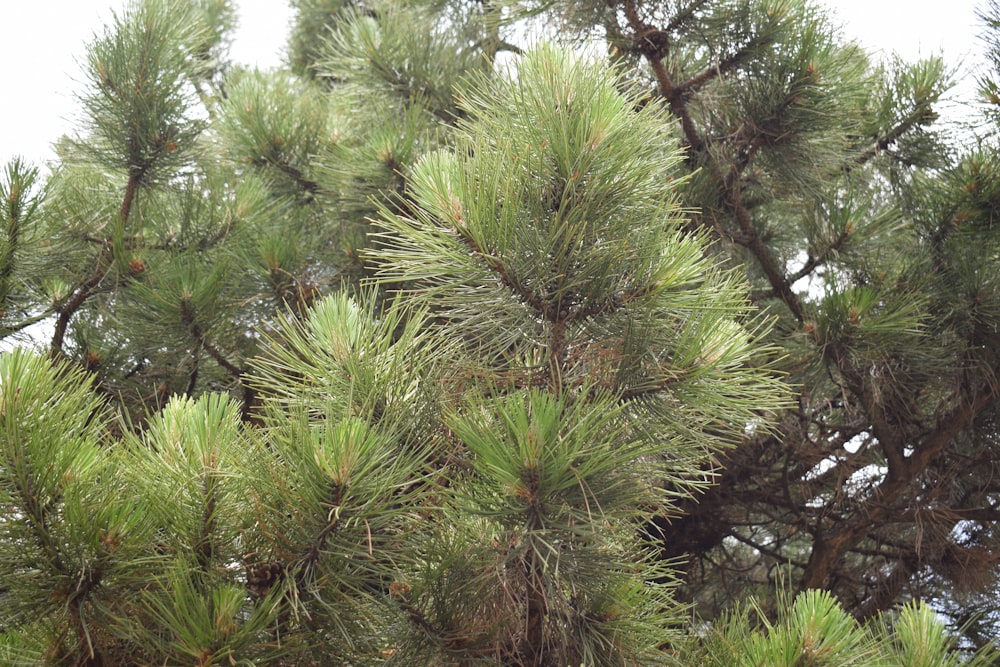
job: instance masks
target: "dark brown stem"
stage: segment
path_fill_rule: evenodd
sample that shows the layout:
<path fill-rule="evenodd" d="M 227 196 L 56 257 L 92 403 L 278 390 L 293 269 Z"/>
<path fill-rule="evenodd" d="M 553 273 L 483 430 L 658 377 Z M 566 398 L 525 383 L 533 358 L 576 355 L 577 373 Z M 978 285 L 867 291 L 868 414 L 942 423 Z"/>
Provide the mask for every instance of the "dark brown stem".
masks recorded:
<path fill-rule="evenodd" d="M 678 8 L 672 19 L 668 23 L 664 30 L 666 33 L 671 33 L 683 26 L 685 22 L 692 18 L 701 7 L 708 4 L 709 0 L 695 0 L 685 7 Z"/>
<path fill-rule="evenodd" d="M 648 284 L 630 292 L 616 295 L 600 302 L 596 302 L 583 308 L 569 310 L 566 321 L 583 320 L 600 315 L 616 311 L 628 303 L 653 293 L 659 285 L 653 284 Z"/>
<path fill-rule="evenodd" d="M 194 550 L 199 567 L 205 572 L 209 572 L 216 552 L 215 542 L 217 494 L 215 471 L 211 468 L 204 473 L 201 488 L 205 505 L 202 517 L 200 533 L 197 544 Z"/>
<path fill-rule="evenodd" d="M 687 109 L 682 89 L 675 88 L 663 64 L 664 48 L 644 48 L 640 46 L 640 50 L 650 65 L 663 97 L 668 102 L 671 112 L 679 119 L 685 139 L 695 154 L 703 151 L 705 147 L 705 141 L 698 132 Z M 650 28 L 642 22 L 638 15 L 634 0 L 625 0 L 623 7 L 627 19 L 631 28 L 637 37 L 649 32 Z"/>
<path fill-rule="evenodd" d="M 53 311 L 50 308 L 37 314 L 27 318 L 15 324 L 0 326 L 0 338 L 4 337 L 22 330 L 50 317 Z"/>
<path fill-rule="evenodd" d="M 768 247 L 760 238 L 754 226 L 752 217 L 742 200 L 741 179 L 744 171 L 751 161 L 760 145 L 756 143 L 749 146 L 737 165 L 733 166 L 728 176 L 724 176 L 717 166 L 714 171 L 727 196 L 727 203 L 742 233 L 741 243 L 751 250 L 775 293 L 783 300 L 796 319 L 801 323 L 805 319 L 802 305 L 798 297 L 791 288 L 791 284 Z M 665 54 L 647 49 L 642 52 L 649 63 L 663 96 L 667 101 L 671 110 L 679 120 L 685 138 L 693 153 L 705 153 L 706 141 L 697 130 L 687 107 L 684 88 L 674 86 L 662 62 Z M 632 29 L 637 35 L 649 30 L 639 17 L 633 0 L 624 0 L 623 9 Z"/>
<path fill-rule="evenodd" d="M 187 386 L 185 390 L 185 396 L 189 397 L 193 397 L 199 373 L 200 361 L 200 346 L 196 344 L 192 352 L 192 362 L 193 366 L 191 372 L 190 372 Z"/>
<path fill-rule="evenodd" d="M 468 235 L 459 231 L 458 238 L 485 262 L 504 286 L 537 311 L 547 320 L 552 321 L 557 318 L 553 308 L 548 305 L 542 297 L 533 291 L 524 287 L 519 278 L 511 273 L 504 264 L 501 258 L 496 257 L 481 249 L 477 243 Z"/>
<path fill-rule="evenodd" d="M 187 325 L 198 347 L 205 350 L 217 363 L 237 379 L 241 380 L 244 370 L 226 358 L 218 348 L 206 337 L 197 320 L 189 301 L 184 300 L 181 305 L 181 320 Z"/>
<path fill-rule="evenodd" d="M 523 572 L 525 579 L 525 618 L 523 643 L 519 651 L 521 658 L 520 664 L 526 667 L 539 667 L 545 663 L 545 644 L 544 640 L 545 620 L 548 611 L 547 594 L 545 584 L 544 564 L 533 544 L 528 550 L 523 562 Z M 537 531 L 544 528 L 537 497 L 539 489 L 537 476 L 533 475 L 527 483 L 530 501 L 527 509 L 528 515 L 527 527 L 529 531 Z"/>
<path fill-rule="evenodd" d="M 233 376 L 238 379 L 242 377 L 244 370 L 227 359 L 215 345 L 203 337 L 202 340 L 202 347 L 217 363 L 228 371 Z"/>
<path fill-rule="evenodd" d="M 296 579 L 303 584 L 312 575 L 315 565 L 319 560 L 331 536 L 337 532 L 344 523 L 339 511 L 345 499 L 345 486 L 331 481 L 329 488 L 329 497 L 325 506 L 330 508 L 329 519 L 320 530 L 312 544 L 297 558 Z"/>
<path fill-rule="evenodd" d="M 868 620 L 889 609 L 899 596 L 905 586 L 909 581 L 914 571 L 914 567 L 909 558 L 900 558 L 896 563 L 889 574 L 879 582 L 874 592 L 860 607 L 854 614 L 861 620 Z"/>
<path fill-rule="evenodd" d="M 842 248 L 850 236 L 850 233 L 845 230 L 839 234 L 837 238 L 819 255 L 809 255 L 803 267 L 793 274 L 788 278 L 789 282 L 793 283 L 811 274 L 817 268 L 826 263 L 831 255 Z"/>
<path fill-rule="evenodd" d="M 66 332 L 70 321 L 103 280 L 112 266 L 112 253 L 110 244 L 106 243 L 100 252 L 94 272 L 78 285 L 68 300 L 56 309 L 57 315 L 50 347 L 50 357 L 55 358 L 61 355 Z M 145 174 L 145 169 L 139 168 L 131 170 L 119 212 L 119 218 L 123 226 L 127 223 L 138 188 Z"/>
<path fill-rule="evenodd" d="M 550 323 L 549 348 L 548 352 L 549 358 L 547 384 L 548 391 L 557 397 L 561 395 L 566 348 L 566 322 L 562 320 Z"/>
<path fill-rule="evenodd" d="M 750 54 L 749 50 L 745 49 L 741 49 L 719 62 L 714 66 L 707 68 L 699 74 L 694 76 L 677 86 L 677 92 L 681 95 L 687 95 L 693 93 L 706 84 L 733 69 L 749 58 Z"/>
<path fill-rule="evenodd" d="M 57 310 L 58 315 L 56 321 L 50 348 L 50 357 L 55 358 L 61 355 L 66 331 L 70 320 L 105 277 L 110 267 L 110 253 L 103 249 L 98 258 L 98 265 L 94 272 L 77 287 L 70 299 L 60 306 Z"/>
<path fill-rule="evenodd" d="M 753 223 L 751 215 L 743 203 L 741 190 L 737 181 L 727 185 L 730 207 L 742 234 L 740 242 L 752 252 L 774 292 L 786 305 L 796 319 L 801 323 L 805 321 L 805 313 L 799 297 L 793 291 L 789 280 L 768 247 L 760 237 Z M 733 178 L 734 182 L 739 178 Z"/>
<path fill-rule="evenodd" d="M 319 189 L 318 183 L 306 178 L 302 171 L 282 160 L 267 160 L 263 163 L 272 165 L 280 171 L 290 177 L 302 190 L 306 192 L 306 201 L 312 201 Z"/>

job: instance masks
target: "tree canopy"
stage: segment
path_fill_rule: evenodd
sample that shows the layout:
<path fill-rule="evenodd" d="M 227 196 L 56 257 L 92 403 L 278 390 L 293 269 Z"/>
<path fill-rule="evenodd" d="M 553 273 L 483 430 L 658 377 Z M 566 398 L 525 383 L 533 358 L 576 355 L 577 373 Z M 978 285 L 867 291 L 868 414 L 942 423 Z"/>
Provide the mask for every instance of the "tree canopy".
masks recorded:
<path fill-rule="evenodd" d="M 1000 196 L 997 126 L 1000 6 L 991 3 L 980 18 L 991 70 L 981 73 L 982 125 L 944 125 L 942 103 L 952 83 L 942 59 L 877 61 L 838 31 L 820 5 L 802 0 L 296 2 L 286 69 L 257 72 L 230 62 L 225 50 L 236 12 L 227 0 L 135 0 L 87 45 L 80 131 L 60 140 L 50 176 L 16 158 L 0 177 L 0 336 L 35 348 L 0 355 L 0 656 L 58 664 L 422 664 L 591 665 L 734 664 L 886 664 L 923 651 L 933 665 L 956 659 L 953 646 L 987 650 L 998 628 L 996 435 L 1000 292 L 995 212 Z M 952 623 L 954 645 L 934 614 Z"/>

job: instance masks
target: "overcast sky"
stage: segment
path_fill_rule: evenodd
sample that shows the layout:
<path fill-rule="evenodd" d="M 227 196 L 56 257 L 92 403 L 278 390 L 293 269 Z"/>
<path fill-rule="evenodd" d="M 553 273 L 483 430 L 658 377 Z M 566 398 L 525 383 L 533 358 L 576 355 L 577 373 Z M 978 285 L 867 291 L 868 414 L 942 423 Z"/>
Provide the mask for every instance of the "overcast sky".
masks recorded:
<path fill-rule="evenodd" d="M 0 51 L 0 166 L 16 154 L 38 164 L 54 157 L 49 144 L 73 128 L 73 117 L 79 108 L 74 96 L 81 78 L 79 63 L 85 52 L 85 46 L 111 16 L 125 5 L 125 0 L 0 0 L 3 6 Z M 898 53 L 907 59 L 943 52 L 950 63 L 975 64 L 979 49 L 975 14 L 976 0 L 951 0 L 945 3 L 919 2 L 912 0 L 826 0 L 844 25 L 844 32 L 872 49 Z M 240 27 L 231 53 L 235 61 L 266 68 L 280 65 L 291 15 L 287 0 L 234 0 L 240 11 Z"/>

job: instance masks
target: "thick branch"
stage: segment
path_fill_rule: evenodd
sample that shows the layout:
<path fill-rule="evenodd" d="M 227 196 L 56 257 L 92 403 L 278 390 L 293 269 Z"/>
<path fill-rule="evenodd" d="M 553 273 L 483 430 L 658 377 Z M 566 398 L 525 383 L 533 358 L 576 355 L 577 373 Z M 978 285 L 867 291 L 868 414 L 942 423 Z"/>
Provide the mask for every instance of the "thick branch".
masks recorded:
<path fill-rule="evenodd" d="M 740 228 L 743 237 L 742 242 L 754 255 L 774 291 L 785 303 L 796 319 L 801 323 L 805 320 L 803 307 L 798 297 L 791 288 L 791 284 L 771 252 L 760 238 L 753 224 L 752 217 L 743 202 L 740 181 L 743 171 L 749 164 L 758 146 L 750 146 L 739 165 L 732 167 L 728 176 L 724 176 L 718 166 L 714 171 L 725 191 L 728 205 Z M 705 140 L 697 130 L 687 107 L 683 88 L 674 86 L 663 63 L 664 54 L 651 48 L 642 51 L 650 66 L 670 109 L 679 119 L 684 136 L 692 151 L 698 153 L 704 153 L 706 146 Z M 639 18 L 634 0 L 625 0 L 623 7 L 631 28 L 638 36 L 650 30 Z"/>
<path fill-rule="evenodd" d="M 661 48 L 641 50 L 648 62 L 664 97 L 667 101 L 672 112 L 679 119 L 685 139 L 694 153 L 701 153 L 705 147 L 705 142 L 695 127 L 693 120 L 688 112 L 682 91 L 676 90 L 663 63 L 665 53 L 661 53 Z M 631 28 L 637 36 L 642 35 L 649 32 L 650 28 L 643 23 L 637 13 L 634 0 L 625 0 L 623 7 Z"/>
<path fill-rule="evenodd" d="M 868 500 L 862 503 L 850 519 L 843 521 L 826 535 L 816 535 L 810 559 L 801 583 L 802 588 L 824 588 L 836 565 L 848 551 L 862 539 L 871 528 L 887 520 L 893 510 L 893 505 L 913 481 L 980 412 L 995 398 L 996 388 L 987 382 L 972 396 L 938 419 L 935 429 L 923 439 L 910 456 L 903 461 L 901 474 L 887 475 Z"/>

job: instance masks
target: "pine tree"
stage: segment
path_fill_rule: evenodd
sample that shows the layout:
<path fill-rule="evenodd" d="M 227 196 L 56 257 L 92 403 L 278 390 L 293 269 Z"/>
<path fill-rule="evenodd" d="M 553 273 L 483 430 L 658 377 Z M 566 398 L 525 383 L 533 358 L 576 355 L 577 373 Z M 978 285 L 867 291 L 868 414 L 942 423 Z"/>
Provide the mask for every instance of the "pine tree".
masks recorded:
<path fill-rule="evenodd" d="M 137 0 L 88 46 L 81 132 L 61 141 L 51 177 L 16 159 L 0 175 L 0 332 L 9 341 L 43 341 L 45 359 L 4 353 L 4 572 L 2 625 L 11 653 L 81 664 L 244 661 L 557 664 L 665 661 L 666 641 L 684 663 L 676 628 L 684 601 L 710 621 L 750 593 L 771 624 L 779 609 L 774 582 L 830 590 L 851 616 L 873 619 L 909 600 L 931 599 L 978 645 L 991 641 L 996 569 L 994 486 L 997 337 L 995 129 L 955 138 L 937 122 L 950 77 L 942 60 L 877 63 L 837 32 L 822 9 L 804 0 L 732 0 L 494 3 L 433 1 L 349 3 L 301 0 L 289 48 L 289 71 L 252 72 L 226 60 L 234 7 L 219 0 Z M 998 9 L 985 12 L 986 37 L 995 39 Z M 995 104 L 995 76 L 983 75 L 984 98 Z M 560 49 L 532 49 L 539 36 L 562 43 Z"/>
<path fill-rule="evenodd" d="M 453 384 L 444 422 L 462 446 L 455 454 L 468 470 L 453 482 L 454 503 L 472 516 L 444 524 L 432 543 L 449 567 L 421 573 L 404 597 L 430 646 L 426 664 L 443 664 L 457 651 L 477 651 L 493 665 L 662 664 L 663 616 L 672 606 L 661 585 L 645 583 L 664 576 L 639 540 L 638 526 L 706 482 L 703 467 L 726 441 L 752 421 L 763 423 L 782 400 L 782 387 L 747 363 L 757 334 L 740 279 L 706 261 L 700 240 L 684 233 L 675 197 L 663 188 L 678 163 L 671 141 L 663 137 L 663 109 L 654 103 L 635 113 L 636 98 L 616 92 L 615 72 L 574 62 L 562 52 L 543 50 L 522 57 L 514 79 L 473 86 L 462 94 L 469 122 L 460 123 L 453 152 L 428 154 L 412 172 L 412 212 L 405 216 L 385 211 L 375 257 L 380 279 L 409 287 L 402 293 L 429 308 L 446 353 L 445 378 Z M 468 624 L 482 625 L 484 634 L 469 633 Z"/>
<path fill-rule="evenodd" d="M 716 238 L 716 251 L 751 277 L 754 303 L 779 319 L 769 341 L 786 351 L 780 365 L 798 391 L 795 408 L 786 411 L 776 432 L 748 433 L 742 444 L 721 458 L 722 475 L 706 493 L 683 503 L 684 519 L 657 522 L 664 558 L 687 557 L 685 592 L 709 618 L 750 590 L 766 596 L 781 572 L 799 587 L 831 589 L 850 612 L 864 619 L 908 599 L 941 599 L 967 621 L 973 592 L 996 591 L 996 507 L 992 499 L 997 369 L 996 318 L 995 146 L 990 136 L 965 154 L 935 124 L 950 78 L 941 59 L 875 64 L 857 47 L 837 36 L 824 12 L 805 2 L 647 2 L 624 0 L 612 3 L 547 3 L 544 7 L 564 20 L 564 32 L 587 36 L 600 26 L 612 59 L 629 67 L 653 99 L 667 103 L 687 154 L 690 179 L 682 201 L 695 210 L 691 226 Z"/>
<path fill-rule="evenodd" d="M 679 161 L 660 104 L 635 112 L 637 95 L 617 90 L 618 74 L 552 49 L 523 56 L 514 74 L 467 81 L 455 109 L 452 148 L 425 154 L 408 173 L 405 199 L 382 202 L 373 249 L 364 256 L 379 282 L 275 317 L 248 369 L 231 370 L 256 398 L 252 411 L 223 395 L 177 396 L 135 430 L 118 424 L 55 342 L 47 359 L 16 351 L 3 357 L 3 466 L 10 533 L 1 541 L 13 605 L 2 621 L 13 656 L 84 665 L 262 663 L 354 664 L 384 660 L 400 664 L 662 664 L 670 629 L 682 620 L 663 569 L 637 528 L 707 482 L 704 466 L 751 422 L 763 428 L 785 393 L 771 372 L 747 365 L 763 326 L 748 309 L 744 280 L 706 257 L 701 240 L 685 232 L 674 190 L 662 188 Z M 220 281 L 225 262 L 185 248 L 165 256 L 177 271 L 134 271 L 129 285 L 105 294 L 108 312 L 149 305 L 146 317 L 176 328 L 229 371 L 201 313 L 217 313 L 223 299 L 193 268 L 206 264 Z M 116 248 L 137 249 L 137 237 L 120 234 L 97 250 L 97 269 L 57 312 L 57 322 L 70 320 L 115 267 Z M 160 146 L 154 141 L 148 168 L 125 161 L 126 195 L 114 221 L 123 229 L 142 193 L 154 199 Z M 151 3 L 122 18 L 108 44 L 138 34 L 154 45 L 158 5 Z M 307 173 L 295 152 L 276 152 L 259 166 L 291 177 L 266 186 L 294 190 Z M 212 181 L 188 176 L 177 194 L 186 201 Z M 290 206 L 310 206 L 309 189 L 301 186 Z M 248 93 L 238 80 L 227 103 Z"/>

